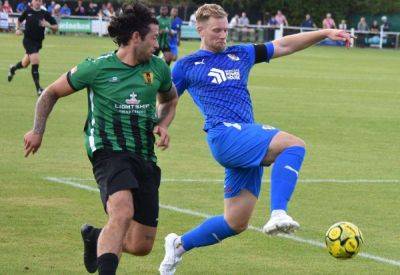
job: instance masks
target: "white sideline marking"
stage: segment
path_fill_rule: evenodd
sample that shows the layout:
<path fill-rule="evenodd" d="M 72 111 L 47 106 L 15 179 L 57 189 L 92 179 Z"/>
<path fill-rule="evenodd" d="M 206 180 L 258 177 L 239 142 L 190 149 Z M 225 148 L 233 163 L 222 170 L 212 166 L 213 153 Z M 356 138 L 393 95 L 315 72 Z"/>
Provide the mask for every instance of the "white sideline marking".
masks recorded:
<path fill-rule="evenodd" d="M 400 183 L 400 179 L 301 179 L 297 181 L 300 183 Z M 203 183 L 220 183 L 225 181 L 222 179 L 162 179 L 161 182 L 175 182 L 194 183 L 198 182 Z M 56 178 L 68 181 L 94 181 L 94 178 L 77 178 L 70 177 L 66 178 Z M 268 183 L 271 181 L 267 179 L 262 181 Z"/>
<path fill-rule="evenodd" d="M 58 178 L 54 177 L 45 177 L 44 179 L 49 181 L 63 184 L 72 186 L 76 188 L 83 189 L 89 191 L 96 192 L 100 192 L 97 188 L 77 183 L 69 179 Z M 181 208 L 169 205 L 160 204 L 160 208 L 161 208 L 181 213 L 199 217 L 208 218 L 214 215 L 204 213 Z M 400 261 L 377 256 L 367 253 L 359 253 L 358 255 L 361 257 L 373 260 L 379 262 L 400 267 Z M 326 244 L 314 240 L 306 239 L 292 235 L 282 234 L 278 234 L 278 236 L 284 238 L 292 240 L 299 242 L 308 244 L 319 247 L 324 248 Z M 251 225 L 249 225 L 248 229 L 262 233 L 262 229 Z"/>

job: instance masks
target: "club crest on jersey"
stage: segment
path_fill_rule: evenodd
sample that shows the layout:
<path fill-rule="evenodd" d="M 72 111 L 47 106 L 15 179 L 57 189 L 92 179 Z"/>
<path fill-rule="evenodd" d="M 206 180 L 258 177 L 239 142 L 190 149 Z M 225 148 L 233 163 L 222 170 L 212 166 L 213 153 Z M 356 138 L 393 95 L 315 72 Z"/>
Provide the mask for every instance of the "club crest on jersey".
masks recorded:
<path fill-rule="evenodd" d="M 143 79 L 144 77 L 145 84 L 150 85 L 153 83 L 153 73 L 151 72 L 144 72 L 143 75 Z"/>
<path fill-rule="evenodd" d="M 241 59 L 239 57 L 233 54 L 229 54 L 227 55 L 231 60 L 235 61 L 239 61 Z"/>
<path fill-rule="evenodd" d="M 140 99 L 139 101 L 136 97 L 137 97 L 137 93 L 136 95 L 135 92 L 133 92 L 130 94 L 130 98 L 128 100 L 127 98 L 125 102 L 130 105 L 136 105 L 140 103 Z"/>

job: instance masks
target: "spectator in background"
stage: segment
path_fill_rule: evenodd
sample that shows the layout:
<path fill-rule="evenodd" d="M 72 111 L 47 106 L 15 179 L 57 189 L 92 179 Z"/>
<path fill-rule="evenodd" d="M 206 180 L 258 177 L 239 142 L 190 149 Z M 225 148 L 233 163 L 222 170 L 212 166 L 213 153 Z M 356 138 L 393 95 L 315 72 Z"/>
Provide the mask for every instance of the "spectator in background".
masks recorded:
<path fill-rule="evenodd" d="M 98 16 L 101 17 L 106 18 L 110 17 L 108 15 L 109 13 L 107 9 L 107 5 L 104 3 L 103 2 L 101 9 L 99 11 Z"/>
<path fill-rule="evenodd" d="M 343 19 L 339 25 L 339 29 L 343 30 L 347 30 L 347 27 L 346 20 Z"/>
<path fill-rule="evenodd" d="M 13 13 L 13 11 L 11 5 L 10 5 L 8 0 L 5 0 L 3 6 L 3 12 L 8 14 Z"/>
<path fill-rule="evenodd" d="M 365 17 L 361 17 L 359 22 L 357 26 L 357 30 L 360 31 L 368 31 L 369 29 L 368 25 L 366 21 Z"/>
<path fill-rule="evenodd" d="M 279 23 L 278 22 L 274 16 L 272 16 L 268 21 L 267 25 L 270 27 L 276 28 L 279 27 Z"/>
<path fill-rule="evenodd" d="M 87 13 L 88 16 L 97 16 L 98 13 L 97 4 L 93 3 L 93 1 L 90 1 L 88 6 Z"/>
<path fill-rule="evenodd" d="M 190 16 L 189 22 L 189 26 L 196 26 L 196 18 L 195 13 L 192 13 Z"/>
<path fill-rule="evenodd" d="M 301 27 L 304 28 L 317 28 L 316 24 L 313 21 L 310 15 L 311 14 L 306 14 L 305 19 L 301 24 Z"/>
<path fill-rule="evenodd" d="M 51 1 L 51 3 L 47 6 L 47 10 L 49 13 L 53 13 L 52 12 L 56 4 L 55 1 Z"/>
<path fill-rule="evenodd" d="M 249 24 L 249 20 L 245 12 L 242 12 L 242 14 L 240 18 L 238 20 L 238 24 L 241 26 L 247 27 L 250 23 Z"/>
<path fill-rule="evenodd" d="M 0 1 L 0 13 L 4 12 L 3 11 L 3 4 L 1 0 Z"/>
<path fill-rule="evenodd" d="M 387 18 L 386 16 L 382 16 L 381 19 L 382 22 L 381 27 L 382 27 L 384 32 L 388 32 L 390 29 L 390 23 L 389 23 Z"/>
<path fill-rule="evenodd" d="M 365 32 L 369 30 L 368 25 L 365 19 L 365 17 L 361 17 L 359 22 L 357 26 L 357 31 L 361 31 Z M 367 35 L 364 33 L 359 33 L 358 35 L 358 39 L 356 40 L 359 44 L 360 47 L 365 47 L 366 43 L 366 39 Z"/>
<path fill-rule="evenodd" d="M 63 7 L 60 10 L 61 17 L 62 16 L 70 16 L 71 14 L 71 9 L 69 7 L 67 3 L 64 3 Z"/>
<path fill-rule="evenodd" d="M 371 26 L 370 31 L 374 33 L 378 33 L 380 30 L 380 28 L 377 20 L 374 20 L 372 25 Z"/>
<path fill-rule="evenodd" d="M 82 0 L 78 0 L 78 4 L 76 8 L 74 10 L 74 15 L 80 16 L 84 16 L 86 15 L 85 8 L 83 6 L 83 2 Z"/>
<path fill-rule="evenodd" d="M 288 26 L 289 25 L 287 20 L 284 14 L 279 10 L 278 9 L 276 16 L 275 14 L 275 18 L 279 26 L 283 24 L 284 26 Z"/>
<path fill-rule="evenodd" d="M 115 17 L 116 15 L 116 14 L 114 10 L 114 8 L 111 2 L 108 2 L 107 5 L 107 16 L 111 18 L 111 17 Z"/>
<path fill-rule="evenodd" d="M 336 25 L 334 20 L 331 15 L 331 13 L 327 13 L 325 18 L 322 23 L 324 29 L 332 29 L 332 28 L 336 29 Z"/>
<path fill-rule="evenodd" d="M 17 5 L 16 12 L 21 13 L 26 10 L 27 6 L 26 2 L 27 1 L 23 0 Z"/>
<path fill-rule="evenodd" d="M 229 27 L 232 28 L 236 28 L 239 24 L 239 15 L 237 14 L 235 14 L 231 19 L 229 23 Z"/>
<path fill-rule="evenodd" d="M 56 4 L 52 10 L 52 15 L 56 21 L 58 25 L 59 25 L 59 24 L 61 20 L 61 16 L 60 9 L 61 11 L 61 6 L 60 4 Z"/>
<path fill-rule="evenodd" d="M 240 31 L 241 37 L 239 37 L 239 41 L 247 41 L 249 37 L 248 36 L 250 30 L 248 27 L 250 23 L 248 18 L 245 12 L 242 12 L 242 14 L 240 18 L 238 20 L 238 24 L 240 28 Z"/>

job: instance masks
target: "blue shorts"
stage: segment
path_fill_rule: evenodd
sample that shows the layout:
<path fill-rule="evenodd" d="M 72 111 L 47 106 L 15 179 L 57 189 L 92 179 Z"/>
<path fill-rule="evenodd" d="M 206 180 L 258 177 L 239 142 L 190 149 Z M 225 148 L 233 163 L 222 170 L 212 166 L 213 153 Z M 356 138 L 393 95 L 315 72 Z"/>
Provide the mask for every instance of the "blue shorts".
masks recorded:
<path fill-rule="evenodd" d="M 175 45 L 173 44 L 169 44 L 170 50 L 170 51 L 174 56 L 178 56 L 178 47 L 175 43 Z"/>
<path fill-rule="evenodd" d="M 229 198 L 237 196 L 242 189 L 246 189 L 258 198 L 260 191 L 263 173 L 262 161 L 266 155 L 272 138 L 280 131 L 270 126 L 258 124 L 234 123 L 222 123 L 208 130 L 207 140 L 211 151 L 214 157 L 221 165 L 225 167 L 225 174 L 224 197 Z"/>

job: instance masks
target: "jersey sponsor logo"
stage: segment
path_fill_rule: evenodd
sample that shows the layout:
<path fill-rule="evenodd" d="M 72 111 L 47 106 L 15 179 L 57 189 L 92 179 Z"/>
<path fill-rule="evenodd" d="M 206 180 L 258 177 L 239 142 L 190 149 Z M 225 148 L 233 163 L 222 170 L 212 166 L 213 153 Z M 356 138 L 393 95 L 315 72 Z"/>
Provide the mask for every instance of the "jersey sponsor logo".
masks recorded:
<path fill-rule="evenodd" d="M 200 65 L 204 65 L 205 63 L 204 64 L 204 59 L 200 60 L 202 61 L 198 61 L 194 62 L 194 64 L 195 66 Z"/>
<path fill-rule="evenodd" d="M 235 61 L 239 61 L 241 59 L 239 57 L 233 54 L 229 54 L 227 55 L 231 60 Z"/>
<path fill-rule="evenodd" d="M 153 73 L 151 72 L 144 72 L 143 75 L 143 79 L 144 77 L 145 84 L 149 85 L 153 84 Z"/>
<path fill-rule="evenodd" d="M 208 76 L 213 77 L 212 81 L 211 82 L 216 84 L 220 84 L 225 81 L 230 80 L 240 80 L 240 71 L 239 69 L 227 70 L 223 70 L 215 68 L 212 68 L 208 74 Z"/>
<path fill-rule="evenodd" d="M 146 113 L 148 108 L 150 108 L 151 104 L 140 104 L 141 100 L 137 99 L 138 95 L 134 92 L 130 93 L 130 98 L 126 99 L 125 102 L 127 104 L 114 104 L 115 110 L 116 108 L 118 112 L 122 114 L 133 114 L 133 113 L 137 114 L 141 114 Z"/>
<path fill-rule="evenodd" d="M 135 92 L 132 92 L 132 94 L 130 94 L 130 98 L 128 99 L 126 99 L 126 103 L 130 105 L 136 105 L 140 103 L 140 99 L 139 101 L 136 97 L 137 97 L 137 93 L 136 95 Z"/>

